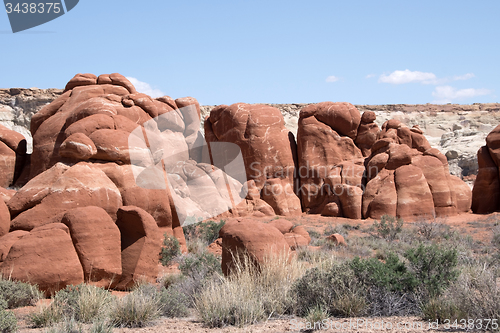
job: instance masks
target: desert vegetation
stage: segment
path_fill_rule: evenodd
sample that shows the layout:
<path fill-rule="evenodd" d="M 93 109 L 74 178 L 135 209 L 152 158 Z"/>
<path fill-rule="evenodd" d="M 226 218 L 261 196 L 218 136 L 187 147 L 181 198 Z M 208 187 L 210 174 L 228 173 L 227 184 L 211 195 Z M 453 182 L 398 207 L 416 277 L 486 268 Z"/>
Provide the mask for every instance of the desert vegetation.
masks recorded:
<path fill-rule="evenodd" d="M 167 274 L 158 279 L 158 284 L 138 284 L 124 296 L 119 297 L 106 290 L 87 284 L 69 286 L 53 295 L 50 301 L 38 305 L 28 317 L 29 327 L 43 328 L 45 332 L 112 332 L 115 327 L 137 328 L 152 325 L 160 317 L 193 317 L 209 328 L 218 328 L 232 325 L 240 327 L 276 318 L 292 318 L 312 323 L 329 318 L 352 317 L 418 316 L 423 320 L 459 322 L 464 319 L 500 319 L 500 227 L 495 220 L 491 242 L 480 243 L 435 219 L 407 223 L 386 215 L 369 227 L 352 226 L 347 224 L 329 225 L 322 231 L 308 230 L 314 247 L 300 247 L 292 257 L 282 256 L 267 257 L 262 264 L 256 266 L 249 256 L 235 256 L 235 265 L 231 275 L 223 276 L 221 269 L 221 258 L 206 249 L 216 238 L 225 221 L 199 223 L 184 227 L 189 253 L 181 254 L 177 239 L 166 236 L 160 256 L 162 264 L 179 266 L 179 273 Z M 0 332 L 13 332 L 17 331 L 17 321 L 10 309 L 33 305 L 43 296 L 34 285 L 2 279 L 0 283 Z M 347 246 L 334 246 L 324 237 L 331 233 L 340 233 L 346 238 Z M 354 230 L 359 236 L 350 236 Z M 490 329 L 497 327 L 490 324 Z"/>

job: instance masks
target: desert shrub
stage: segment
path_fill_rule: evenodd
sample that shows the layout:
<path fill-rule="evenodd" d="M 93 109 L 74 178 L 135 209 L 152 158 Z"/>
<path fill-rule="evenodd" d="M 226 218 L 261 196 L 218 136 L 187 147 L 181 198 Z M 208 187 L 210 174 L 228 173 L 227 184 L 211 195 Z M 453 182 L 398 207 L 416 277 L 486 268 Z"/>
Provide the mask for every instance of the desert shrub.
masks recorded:
<path fill-rule="evenodd" d="M 422 244 L 415 248 L 412 248 L 406 251 L 405 256 L 409 262 L 409 264 L 417 279 L 419 284 L 428 294 L 431 297 L 441 294 L 458 276 L 460 272 L 456 269 L 457 263 L 457 251 L 454 249 L 448 249 L 442 248 L 436 245 L 424 245 Z"/>
<path fill-rule="evenodd" d="M 402 230 L 403 223 L 404 223 L 402 219 L 398 218 L 388 215 L 383 215 L 380 220 L 380 222 L 375 221 L 372 227 L 375 232 L 378 236 L 387 240 L 388 241 L 393 241 Z"/>
<path fill-rule="evenodd" d="M 348 229 L 347 229 L 343 226 L 338 225 L 336 226 L 329 224 L 325 229 L 323 232 L 324 237 L 325 236 L 329 236 L 336 233 L 341 235 L 345 238 L 347 238 L 348 234 Z"/>
<path fill-rule="evenodd" d="M 17 324 L 17 320 L 15 316 L 11 311 L 7 310 L 8 304 L 4 299 L 0 298 L 0 332 L 5 333 L 7 333 L 16 332 L 18 328 Z"/>
<path fill-rule="evenodd" d="M 196 237 L 196 232 L 197 224 L 187 224 L 186 221 L 182 227 L 183 231 L 186 241 L 188 241 Z"/>
<path fill-rule="evenodd" d="M 450 237 L 450 227 L 442 222 L 441 220 L 435 218 L 433 219 L 421 219 L 415 223 L 416 227 L 416 231 L 419 236 L 429 241 L 434 239 L 441 238 L 445 239 Z"/>
<path fill-rule="evenodd" d="M 295 282 L 292 290 L 295 296 L 296 302 L 296 311 L 299 316 L 306 316 L 310 310 L 319 307 L 323 309 L 332 315 L 344 317 L 357 316 L 363 314 L 367 306 L 365 298 L 365 288 L 357 278 L 349 263 L 335 263 L 310 269 L 299 279 Z"/>
<path fill-rule="evenodd" d="M 492 240 L 492 245 L 496 247 L 499 251 L 500 249 L 500 228 L 496 227 L 498 228 L 495 228 Z"/>
<path fill-rule="evenodd" d="M 366 297 L 369 304 L 369 308 L 368 313 L 373 316 L 386 316 L 415 314 L 419 312 L 418 300 L 417 296 L 414 292 L 418 283 L 415 275 L 407 269 L 405 263 L 401 261 L 395 253 L 389 253 L 383 262 L 373 258 L 366 259 L 355 258 L 349 263 L 359 281 L 363 284 L 367 291 Z"/>
<path fill-rule="evenodd" d="M 210 221 L 193 223 L 183 226 L 183 230 L 187 241 L 193 240 L 197 238 L 203 241 L 207 245 L 215 241 L 219 236 L 219 232 L 225 224 L 225 220 L 220 220 L 218 223 L 214 221 L 208 220 Z"/>
<path fill-rule="evenodd" d="M 110 322 L 117 327 L 129 327 L 133 328 L 138 327 L 143 327 L 147 325 L 152 321 L 159 317 L 161 313 L 161 306 L 159 302 L 158 292 L 155 286 L 141 285 L 130 293 L 122 298 L 117 298 L 111 308 L 109 315 Z"/>
<path fill-rule="evenodd" d="M 7 303 L 7 308 L 11 309 L 24 306 L 35 305 L 38 300 L 42 297 L 42 294 L 36 286 L 31 285 L 27 283 L 5 279 L 0 279 L 0 298 L 3 298 Z"/>
<path fill-rule="evenodd" d="M 201 239 L 202 239 L 208 244 L 210 244 L 219 238 L 219 232 L 225 224 L 225 220 L 220 220 L 220 222 L 218 223 L 214 221 L 210 220 L 209 221 L 201 223 L 198 226 L 198 231 Z"/>
<path fill-rule="evenodd" d="M 451 284 L 445 293 L 430 300 L 423 308 L 423 312 L 424 318 L 433 320 L 456 319 L 481 318 L 500 319 L 500 289 L 497 285 L 499 274 L 495 267 L 489 266 L 483 263 L 478 263 L 463 268 L 462 272 L 455 282 Z"/>
<path fill-rule="evenodd" d="M 160 310 L 161 314 L 164 316 L 173 318 L 178 317 L 185 317 L 189 315 L 189 308 L 190 302 L 189 298 L 185 295 L 177 285 L 173 285 L 168 288 L 162 288 L 159 296 Z"/>
<path fill-rule="evenodd" d="M 82 325 L 79 323 L 73 318 L 66 318 L 61 322 L 53 325 L 46 330 L 47 333 L 83 333 L 84 331 Z"/>
<path fill-rule="evenodd" d="M 215 273 L 222 273 L 220 259 L 213 254 L 207 251 L 197 254 L 188 254 L 179 259 L 179 268 L 183 275 L 194 278 L 204 278 Z"/>
<path fill-rule="evenodd" d="M 114 298 L 109 291 L 87 284 L 81 284 L 76 286 L 67 286 L 66 288 L 59 291 L 54 296 L 52 306 L 62 309 L 64 317 L 69 318 L 73 318 L 80 322 L 87 323 L 91 323 L 96 320 L 105 316 L 106 312 Z"/>
<path fill-rule="evenodd" d="M 321 327 L 321 325 L 322 321 L 329 318 L 329 315 L 327 311 L 321 307 L 317 306 L 310 309 L 309 310 L 305 318 L 308 323 L 311 323 L 312 328 L 313 327 Z"/>
<path fill-rule="evenodd" d="M 294 259 L 288 260 L 287 255 L 268 258 L 258 266 L 251 264 L 251 260 L 247 255 L 242 258 L 235 256 L 235 262 L 231 275 L 225 278 L 221 276 L 217 279 L 210 280 L 195 298 L 195 307 L 198 315 L 203 323 L 210 327 L 220 327 L 228 325 L 242 326 L 264 320 L 274 315 L 280 315 L 292 312 L 294 302 L 291 290 L 294 281 L 303 274 L 304 269 L 301 263 Z"/>
<path fill-rule="evenodd" d="M 415 276 L 413 273 L 409 272 L 404 262 L 400 261 L 398 256 L 391 252 L 387 257 L 385 263 L 373 258 L 367 259 L 354 258 L 350 263 L 350 265 L 359 281 L 363 284 L 368 287 L 382 288 L 391 291 L 403 291 L 401 292 L 413 291 L 417 285 L 417 281 Z"/>
<path fill-rule="evenodd" d="M 107 321 L 102 320 L 98 320 L 94 322 L 93 322 L 89 330 L 89 333 L 112 333 L 113 331 L 113 325 Z"/>
<path fill-rule="evenodd" d="M 50 305 L 44 305 L 40 306 L 37 310 L 29 315 L 27 320 L 30 325 L 35 328 L 48 327 L 57 323 L 63 320 L 63 309 L 51 303 Z"/>
<path fill-rule="evenodd" d="M 160 278 L 158 282 L 159 282 L 160 286 L 162 286 L 166 288 L 168 288 L 173 285 L 177 284 L 182 281 L 183 277 L 182 274 L 165 274 Z"/>
<path fill-rule="evenodd" d="M 181 254 L 180 248 L 180 244 L 178 240 L 175 236 L 170 236 L 165 233 L 164 236 L 163 245 L 161 249 L 160 256 L 160 262 L 161 262 L 163 266 L 168 266 L 173 259 Z"/>

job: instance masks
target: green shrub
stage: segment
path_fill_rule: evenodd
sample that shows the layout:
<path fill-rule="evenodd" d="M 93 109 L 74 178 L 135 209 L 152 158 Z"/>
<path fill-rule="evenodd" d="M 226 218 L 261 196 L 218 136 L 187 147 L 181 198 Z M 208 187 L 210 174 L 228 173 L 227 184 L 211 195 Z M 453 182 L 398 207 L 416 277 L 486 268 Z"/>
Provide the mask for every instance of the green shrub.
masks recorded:
<path fill-rule="evenodd" d="M 221 263 L 219 259 L 213 254 L 207 251 L 197 254 L 190 254 L 183 256 L 180 260 L 179 268 L 184 276 L 195 277 L 201 276 L 204 277 L 211 274 L 218 273 L 222 274 Z"/>
<path fill-rule="evenodd" d="M 180 244 L 178 240 L 175 236 L 170 236 L 165 233 L 164 236 L 163 245 L 160 254 L 160 262 L 161 262 L 163 266 L 168 266 L 172 260 L 176 257 L 181 254 L 180 248 Z"/>
<path fill-rule="evenodd" d="M 11 311 L 5 309 L 5 308 L 1 308 L 3 309 L 0 309 L 0 332 L 5 333 L 17 332 L 18 328 L 17 324 L 17 320 L 15 316 Z M 6 303 L 6 301 L 4 305 L 8 304 Z"/>
<path fill-rule="evenodd" d="M 393 241 L 402 230 L 403 223 L 404 223 L 402 219 L 399 219 L 395 217 L 387 215 L 382 215 L 380 222 L 375 221 L 372 227 L 374 229 L 378 236 L 383 238 L 389 241 Z"/>
<path fill-rule="evenodd" d="M 38 300 L 42 297 L 42 293 L 38 290 L 37 286 L 30 285 L 30 284 L 17 281 L 10 280 L 4 279 L 0 279 L 0 297 L 7 301 L 7 307 L 10 309 L 27 306 L 34 305 L 36 304 Z"/>
<path fill-rule="evenodd" d="M 54 297 L 52 306 L 58 307 L 63 310 L 64 317 L 69 318 L 73 318 L 80 322 L 87 323 L 91 323 L 100 318 L 104 317 L 114 297 L 107 290 L 87 284 L 82 284 L 75 286 L 69 286 L 57 292 Z"/>
<path fill-rule="evenodd" d="M 407 268 L 395 253 L 389 253 L 384 263 L 374 258 L 366 259 L 361 259 L 357 257 L 351 261 L 350 265 L 359 281 L 367 287 L 373 287 L 382 288 L 391 291 L 400 291 L 404 292 L 413 291 L 417 285 L 417 281 L 415 275 L 407 270 Z"/>
<path fill-rule="evenodd" d="M 419 283 L 427 292 L 430 297 L 436 296 L 442 293 L 458 276 L 460 272 L 456 269 L 457 263 L 457 251 L 453 249 L 446 250 L 435 245 L 430 245 L 426 246 L 421 244 L 416 248 L 412 248 L 406 251 L 405 256 L 408 260 L 411 267 Z"/>
<path fill-rule="evenodd" d="M 201 239 L 202 239 L 208 244 L 210 244 L 219 238 L 219 232 L 225 224 L 225 220 L 220 220 L 219 224 L 212 220 L 206 222 L 198 224 L 198 231 Z"/>
<path fill-rule="evenodd" d="M 186 241 L 188 241 L 196 237 L 197 228 L 197 224 L 196 223 L 192 224 L 187 224 L 186 221 L 182 227 L 183 231 Z"/>
<path fill-rule="evenodd" d="M 292 289 L 296 300 L 296 311 L 299 316 L 306 316 L 311 309 L 320 307 L 332 315 L 344 317 L 357 316 L 363 314 L 367 306 L 365 296 L 366 291 L 364 287 L 357 278 L 353 270 L 348 263 L 335 263 L 328 267 L 323 266 L 310 269 L 299 279 L 294 284 Z"/>
<path fill-rule="evenodd" d="M 159 317 L 160 313 L 160 307 L 158 293 L 154 286 L 145 285 L 133 290 L 132 292 L 120 299 L 116 299 L 111 309 L 109 317 L 114 326 L 119 327 L 129 327 L 133 328 L 138 327 L 143 327 L 147 325 L 152 321 Z"/>

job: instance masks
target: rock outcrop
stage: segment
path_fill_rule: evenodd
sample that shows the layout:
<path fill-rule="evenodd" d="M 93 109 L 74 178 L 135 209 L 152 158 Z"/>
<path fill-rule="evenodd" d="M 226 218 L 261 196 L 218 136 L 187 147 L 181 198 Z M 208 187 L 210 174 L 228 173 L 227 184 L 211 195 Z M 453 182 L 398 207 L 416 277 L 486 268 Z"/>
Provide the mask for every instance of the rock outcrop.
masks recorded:
<path fill-rule="evenodd" d="M 432 148 L 417 126 L 410 128 L 396 120 L 390 120 L 384 124 L 376 142 L 372 147 L 370 157 L 365 160 L 367 181 L 366 189 L 363 195 L 363 217 L 379 218 L 386 214 L 403 218 L 411 219 L 417 216 L 449 216 L 468 211 L 471 195 L 470 191 L 461 180 L 454 178 L 449 174 L 447 159 L 436 149 Z M 457 191 L 459 195 L 460 201 L 457 201 Z"/>
<path fill-rule="evenodd" d="M 222 105 L 212 110 L 204 123 L 206 139 L 210 147 L 219 142 L 228 142 L 236 144 L 241 150 L 248 181 L 253 181 L 255 185 L 260 191 L 260 197 L 271 206 L 277 215 L 296 215 L 301 213 L 300 200 L 294 192 L 295 172 L 295 140 L 289 131 L 285 128 L 283 118 L 279 110 L 269 106 L 256 104 L 252 105 L 241 103 L 230 105 Z"/>
<path fill-rule="evenodd" d="M 352 105 L 348 103 L 340 103 L 325 102 L 305 107 L 300 113 L 299 125 L 297 137 L 298 166 L 300 181 L 300 193 L 302 201 L 302 205 L 305 212 L 334 216 L 343 216 L 353 218 L 361 218 L 361 198 L 362 192 L 361 188 L 364 171 L 362 151 L 356 146 L 355 142 L 361 119 L 359 111 Z"/>
<path fill-rule="evenodd" d="M 493 131 L 489 133 L 486 139 L 486 145 L 481 147 L 477 153 L 477 157 L 479 169 L 473 190 L 472 201 L 472 212 L 479 214 L 485 214 L 497 211 L 500 209 L 500 180 L 499 176 L 500 154 L 500 124 Z"/>

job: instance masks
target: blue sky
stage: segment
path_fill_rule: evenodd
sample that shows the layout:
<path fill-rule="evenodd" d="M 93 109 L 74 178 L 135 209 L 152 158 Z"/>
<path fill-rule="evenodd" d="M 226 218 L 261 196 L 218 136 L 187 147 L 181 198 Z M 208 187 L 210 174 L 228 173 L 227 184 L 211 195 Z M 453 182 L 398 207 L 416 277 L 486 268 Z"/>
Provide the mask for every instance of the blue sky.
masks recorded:
<path fill-rule="evenodd" d="M 165 94 L 174 97 L 194 96 L 203 104 L 259 103 L 305 103 L 325 101 L 346 101 L 356 104 L 378 104 L 448 102 L 467 104 L 477 102 L 500 102 L 499 25 L 500 1 L 362 1 L 261 1 L 219 0 L 203 1 L 181 1 L 81 0 L 73 10 L 55 20 L 24 32 L 12 34 L 6 12 L 0 13 L 0 36 L 2 48 L 0 58 L 0 87 L 16 87 L 63 88 L 68 80 L 77 73 L 92 73 L 97 74 L 117 72 L 134 79 L 141 90 L 154 94 Z"/>

